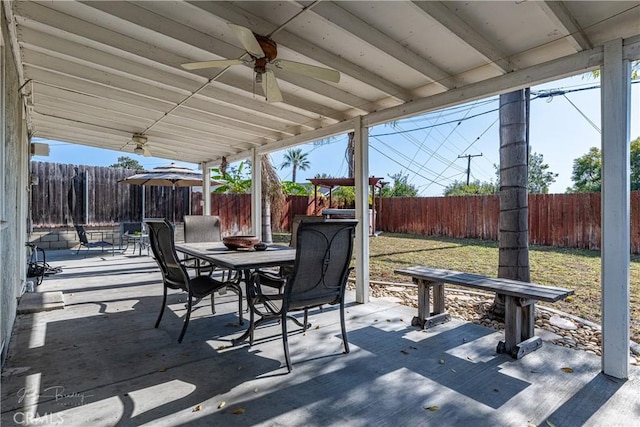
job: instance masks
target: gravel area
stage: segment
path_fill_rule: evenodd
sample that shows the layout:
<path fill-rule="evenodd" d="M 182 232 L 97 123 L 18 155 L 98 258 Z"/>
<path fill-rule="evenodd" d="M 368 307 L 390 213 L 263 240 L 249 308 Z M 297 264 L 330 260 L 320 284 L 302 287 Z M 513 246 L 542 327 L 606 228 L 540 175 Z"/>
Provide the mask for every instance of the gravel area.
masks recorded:
<path fill-rule="evenodd" d="M 599 326 L 585 320 L 537 304 L 535 326 L 537 330 L 536 332 L 544 341 L 570 348 L 582 350 L 601 357 L 602 334 Z M 504 329 L 504 323 L 493 319 L 488 315 L 488 311 L 494 299 L 492 295 L 447 288 L 445 292 L 447 310 L 451 316 L 498 330 Z M 417 308 L 417 287 L 371 284 L 371 293 L 372 297 L 391 299 L 403 305 Z M 640 365 L 640 357 L 637 344 L 632 343 L 631 347 L 632 363 Z M 353 288 L 353 283 L 349 281 L 349 287 Z"/>

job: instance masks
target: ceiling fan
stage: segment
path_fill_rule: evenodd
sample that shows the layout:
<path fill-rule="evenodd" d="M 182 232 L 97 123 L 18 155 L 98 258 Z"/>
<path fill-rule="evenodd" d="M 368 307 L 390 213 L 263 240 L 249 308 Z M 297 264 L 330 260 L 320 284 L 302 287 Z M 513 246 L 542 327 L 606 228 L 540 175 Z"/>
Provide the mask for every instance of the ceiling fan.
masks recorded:
<path fill-rule="evenodd" d="M 338 83 L 340 79 L 340 72 L 330 69 L 277 58 L 277 44 L 269 37 L 255 34 L 248 28 L 229 23 L 228 25 L 237 37 L 251 59 L 250 60 L 236 59 L 213 60 L 209 61 L 181 64 L 184 69 L 191 70 L 221 67 L 244 64 L 252 67 L 255 73 L 255 82 L 261 84 L 268 102 L 281 102 L 283 98 L 274 74 L 270 68 L 274 67 L 283 70 L 297 73 L 322 80 Z"/>
<path fill-rule="evenodd" d="M 148 157 L 153 156 L 147 145 L 148 145 L 148 139 L 146 135 L 139 133 L 134 133 L 131 140 L 133 142 L 137 145 L 136 146 L 133 151 L 135 154 L 142 155 Z M 175 154 L 175 151 L 170 150 L 159 147 L 155 147 L 153 151 L 160 151 L 168 153 Z"/>

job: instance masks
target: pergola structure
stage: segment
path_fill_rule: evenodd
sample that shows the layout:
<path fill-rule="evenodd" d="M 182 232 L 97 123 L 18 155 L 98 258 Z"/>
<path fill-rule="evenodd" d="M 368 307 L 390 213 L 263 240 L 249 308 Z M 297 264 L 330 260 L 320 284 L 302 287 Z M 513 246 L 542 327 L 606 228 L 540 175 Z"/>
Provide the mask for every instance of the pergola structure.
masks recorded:
<path fill-rule="evenodd" d="M 602 95 L 603 207 L 602 211 L 603 371 L 618 378 L 627 377 L 629 308 L 629 134 L 630 61 L 640 59 L 640 3 L 636 1 L 558 1 L 466 2 L 408 1 L 352 2 L 348 1 L 164 2 L 2 1 L 2 125 L 0 201 L 0 276 L 5 279 L 2 285 L 3 355 L 15 316 L 16 299 L 24 282 L 24 247 L 28 206 L 28 166 L 31 138 L 39 137 L 134 153 L 146 151 L 169 159 L 202 164 L 204 173 L 221 162 L 251 158 L 253 166 L 253 228 L 260 231 L 260 155 L 292 146 L 353 131 L 355 135 L 355 178 L 357 218 L 357 301 L 368 302 L 368 226 L 368 128 L 379 124 L 578 74 L 601 69 Z M 241 65 L 250 58 L 230 23 L 241 26 L 276 43 L 278 58 L 339 71 L 340 82 L 324 80 L 269 64 L 284 100 L 267 103 L 252 66 Z M 242 60 L 226 68 L 186 70 L 180 64 L 221 59 Z"/>
<path fill-rule="evenodd" d="M 329 188 L 329 207 L 332 207 L 332 192 L 335 187 L 355 187 L 355 178 L 314 178 L 309 180 L 314 186 L 314 212 L 317 212 L 318 187 Z M 375 234 L 376 225 L 375 224 L 376 198 L 375 192 L 376 188 L 381 192 L 383 187 L 386 183 L 382 181 L 382 178 L 374 177 L 370 177 L 368 184 L 371 190 L 372 203 L 371 210 L 375 213 L 369 219 L 373 221 L 370 225 L 370 234 Z"/>

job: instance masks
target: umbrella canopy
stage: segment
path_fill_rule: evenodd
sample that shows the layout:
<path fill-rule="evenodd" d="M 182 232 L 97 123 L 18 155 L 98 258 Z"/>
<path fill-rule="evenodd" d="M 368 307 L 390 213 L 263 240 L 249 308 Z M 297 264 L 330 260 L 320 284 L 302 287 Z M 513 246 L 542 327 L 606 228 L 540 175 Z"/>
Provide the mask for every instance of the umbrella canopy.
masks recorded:
<path fill-rule="evenodd" d="M 200 172 L 171 163 L 169 165 L 157 167 L 149 171 L 145 171 L 141 173 L 133 175 L 120 181 L 120 183 L 157 186 L 185 187 L 202 186 L 203 184 L 202 174 Z M 224 185 L 223 181 L 211 180 L 211 185 L 215 186 Z"/>

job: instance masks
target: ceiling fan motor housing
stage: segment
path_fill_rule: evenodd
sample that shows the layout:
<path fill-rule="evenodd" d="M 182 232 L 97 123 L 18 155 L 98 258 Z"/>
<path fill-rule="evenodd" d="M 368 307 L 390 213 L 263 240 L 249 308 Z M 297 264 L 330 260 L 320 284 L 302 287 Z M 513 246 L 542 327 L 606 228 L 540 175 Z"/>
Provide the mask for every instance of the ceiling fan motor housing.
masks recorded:
<path fill-rule="evenodd" d="M 147 143 L 147 137 L 143 134 L 138 133 L 134 133 L 132 137 L 132 139 L 135 143 L 139 145 L 143 145 Z"/>

